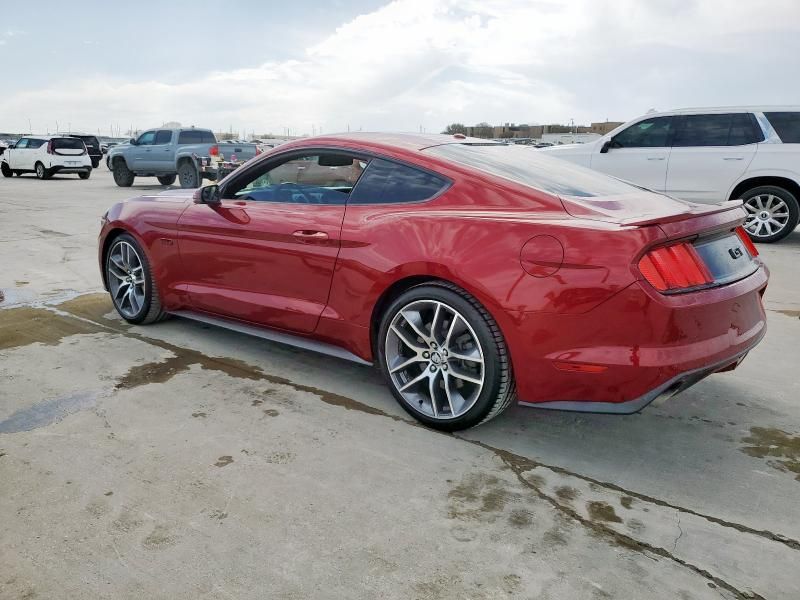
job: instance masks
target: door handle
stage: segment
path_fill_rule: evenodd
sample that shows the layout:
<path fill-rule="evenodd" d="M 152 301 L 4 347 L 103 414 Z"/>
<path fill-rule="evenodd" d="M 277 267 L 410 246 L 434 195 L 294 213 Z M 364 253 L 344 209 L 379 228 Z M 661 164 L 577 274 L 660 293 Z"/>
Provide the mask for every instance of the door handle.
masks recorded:
<path fill-rule="evenodd" d="M 310 230 L 299 230 L 292 233 L 295 239 L 301 242 L 308 242 L 323 241 L 328 239 L 328 234 L 324 232 L 320 231 Z"/>
<path fill-rule="evenodd" d="M 650 161 L 661 161 L 665 160 L 665 157 L 647 157 L 647 160 Z"/>
<path fill-rule="evenodd" d="M 743 157 L 723 157 L 723 160 L 728 161 L 740 161 L 744 159 Z"/>

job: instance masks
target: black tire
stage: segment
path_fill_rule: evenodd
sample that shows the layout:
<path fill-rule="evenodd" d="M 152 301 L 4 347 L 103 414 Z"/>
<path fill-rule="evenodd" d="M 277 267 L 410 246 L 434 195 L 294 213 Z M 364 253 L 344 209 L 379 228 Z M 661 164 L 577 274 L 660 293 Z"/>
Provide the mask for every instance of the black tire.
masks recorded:
<path fill-rule="evenodd" d="M 113 171 L 113 168 L 111 164 L 110 157 L 107 156 L 105 160 L 105 162 L 106 166 L 109 171 Z"/>
<path fill-rule="evenodd" d="M 753 230 L 764 231 L 757 226 L 758 212 L 753 212 L 748 208 L 748 219 L 745 224 L 745 228 L 752 241 L 762 243 L 771 243 L 779 241 L 791 233 L 797 226 L 800 219 L 800 206 L 795 195 L 782 187 L 768 185 L 766 186 L 759 186 L 746 191 L 740 197 L 747 206 L 749 202 L 753 202 L 753 210 L 758 211 L 758 207 L 755 204 L 757 197 L 772 196 L 780 199 L 785 203 L 788 213 L 788 219 L 781 229 L 772 234 L 757 235 Z"/>
<path fill-rule="evenodd" d="M 135 174 L 129 170 L 124 160 L 118 160 L 113 165 L 113 175 L 115 183 L 120 187 L 131 187 L 135 178 Z"/>
<path fill-rule="evenodd" d="M 123 314 L 112 294 L 112 301 L 118 313 L 123 319 L 132 324 L 150 324 L 162 320 L 168 316 L 163 310 L 157 283 L 154 277 L 146 255 L 137 241 L 130 234 L 122 233 L 114 238 L 108 245 L 104 258 L 104 274 L 107 283 L 110 279 L 109 270 L 109 258 L 117 244 L 124 242 L 131 245 L 136 251 L 143 267 L 144 278 L 147 283 L 145 287 L 144 301 L 138 313 L 132 316 Z"/>
<path fill-rule="evenodd" d="M 98 168 L 100 164 L 100 159 L 98 158 L 93 158 L 92 160 L 91 158 L 92 167 L 94 168 Z"/>
<path fill-rule="evenodd" d="M 157 178 L 160 184 L 167 186 L 174 184 L 176 177 L 175 173 L 170 175 L 158 176 Z"/>
<path fill-rule="evenodd" d="M 35 173 L 37 178 L 41 180 L 45 180 L 50 178 L 51 174 L 47 168 L 40 162 L 35 163 Z"/>
<path fill-rule="evenodd" d="M 454 431 L 466 429 L 484 423 L 502 413 L 512 402 L 517 395 L 510 359 L 504 338 L 493 318 L 477 300 L 465 291 L 452 284 L 434 282 L 411 288 L 394 300 L 382 314 L 376 342 L 376 353 L 380 369 L 393 395 L 403 409 L 416 419 L 429 427 L 444 431 Z M 454 418 L 446 419 L 436 419 L 419 411 L 402 396 L 391 377 L 386 357 L 386 341 L 390 325 L 398 312 L 409 304 L 421 300 L 441 302 L 457 310 L 476 334 L 483 351 L 484 369 L 484 384 L 474 404 L 464 413 Z"/>
<path fill-rule="evenodd" d="M 1 164 L 0 162 L 0 171 L 2 171 L 3 178 L 4 177 L 9 178 L 13 176 L 13 172 L 12 170 L 6 162 L 2 162 Z"/>
<path fill-rule="evenodd" d="M 84 180 L 88 180 L 89 179 L 91 174 L 91 170 L 89 170 L 85 172 L 78 173 L 80 179 Z"/>
<path fill-rule="evenodd" d="M 201 182 L 200 174 L 193 162 L 187 160 L 181 163 L 178 168 L 178 178 L 180 183 L 180 187 L 186 189 L 199 187 Z"/>

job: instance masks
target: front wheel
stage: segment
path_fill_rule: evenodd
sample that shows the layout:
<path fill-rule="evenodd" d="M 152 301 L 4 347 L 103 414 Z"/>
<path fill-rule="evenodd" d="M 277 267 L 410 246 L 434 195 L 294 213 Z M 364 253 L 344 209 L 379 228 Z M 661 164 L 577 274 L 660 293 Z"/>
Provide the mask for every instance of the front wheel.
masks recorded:
<path fill-rule="evenodd" d="M 116 184 L 120 187 L 131 187 L 134 181 L 135 174 L 127 168 L 127 166 L 123 160 L 119 160 L 113 164 L 113 176 Z"/>
<path fill-rule="evenodd" d="M 13 176 L 13 172 L 12 170 L 7 163 L 3 162 L 4 163 L 0 163 L 0 171 L 2 171 L 3 178 L 4 177 L 9 178 Z"/>
<path fill-rule="evenodd" d="M 167 186 L 171 185 L 175 182 L 176 178 L 176 174 L 169 174 L 171 175 L 158 176 L 157 179 L 160 184 Z"/>
<path fill-rule="evenodd" d="M 113 240 L 106 254 L 105 265 L 106 283 L 116 310 L 128 323 L 139 324 L 149 324 L 164 318 L 165 314 L 161 309 L 161 303 L 156 283 L 146 256 L 137 241 L 130 234 L 121 234 Z"/>
<path fill-rule="evenodd" d="M 469 428 L 494 418 L 509 406 L 515 396 L 515 388 L 510 361 L 504 339 L 495 321 L 476 299 L 462 290 L 449 284 L 432 284 L 413 288 L 404 293 L 391 304 L 383 316 L 376 345 L 380 368 L 395 398 L 406 411 L 422 423 L 439 430 L 454 431 Z"/>
<path fill-rule="evenodd" d="M 200 178 L 199 173 L 195 165 L 189 161 L 184 161 L 178 168 L 178 173 L 177 173 L 181 188 L 197 188 L 200 184 Z"/>
<path fill-rule="evenodd" d="M 798 224 L 800 217 L 800 209 L 797 198 L 790 192 L 783 188 L 775 186 L 760 186 L 746 191 L 742 196 L 744 207 L 748 213 L 744 227 L 751 239 L 756 242 L 769 243 L 779 241 L 791 233 Z"/>

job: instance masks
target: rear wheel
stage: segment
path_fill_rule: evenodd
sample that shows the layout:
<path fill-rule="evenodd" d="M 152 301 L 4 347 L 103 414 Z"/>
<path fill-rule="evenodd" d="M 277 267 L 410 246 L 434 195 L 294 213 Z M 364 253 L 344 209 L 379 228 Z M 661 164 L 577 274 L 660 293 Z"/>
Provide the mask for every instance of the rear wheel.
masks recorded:
<path fill-rule="evenodd" d="M 120 187 L 129 187 L 134 183 L 135 174 L 127 168 L 127 166 L 123 160 L 119 160 L 113 164 L 113 176 L 116 184 Z"/>
<path fill-rule="evenodd" d="M 98 167 L 100 163 L 100 159 L 98 158 L 92 158 L 91 161 L 93 169 Z"/>
<path fill-rule="evenodd" d="M 89 179 L 91 174 L 91 170 L 85 172 L 81 172 L 78 174 L 80 179 L 85 180 Z"/>
<path fill-rule="evenodd" d="M 43 180 L 50 178 L 50 173 L 40 161 L 35 164 L 35 173 L 38 179 Z"/>
<path fill-rule="evenodd" d="M 200 184 L 200 177 L 196 167 L 191 161 L 184 161 L 178 168 L 178 173 L 177 173 L 180 183 L 181 188 L 197 188 Z"/>
<path fill-rule="evenodd" d="M 171 185 L 175 182 L 176 178 L 176 174 L 172 174 L 170 175 L 158 176 L 157 178 L 159 182 L 163 185 L 167 186 Z"/>
<path fill-rule="evenodd" d="M 800 207 L 797 199 L 792 193 L 785 189 L 777 186 L 760 186 L 747 191 L 741 196 L 744 202 L 744 206 L 748 213 L 744 227 L 753 241 L 769 243 L 779 241 L 791 233 L 797 225 L 800 218 Z"/>
<path fill-rule="evenodd" d="M 130 234 L 121 234 L 112 241 L 105 258 L 106 281 L 112 300 L 117 311 L 126 321 L 136 324 L 149 324 L 165 318 L 165 314 L 162 310 L 158 289 L 146 256 L 136 240 Z"/>
<path fill-rule="evenodd" d="M 422 423 L 440 430 L 453 431 L 472 427 L 495 417 L 509 406 L 515 395 L 513 376 L 504 338 L 490 315 L 471 295 L 450 284 L 433 284 L 411 288 L 391 304 L 383 316 L 377 340 L 377 352 L 381 370 L 395 398 L 406 411 Z"/>
<path fill-rule="evenodd" d="M 9 178 L 13 176 L 13 172 L 12 170 L 7 163 L 3 162 L 4 163 L 0 163 L 0 171 L 2 171 L 2 175 L 7 178 Z"/>

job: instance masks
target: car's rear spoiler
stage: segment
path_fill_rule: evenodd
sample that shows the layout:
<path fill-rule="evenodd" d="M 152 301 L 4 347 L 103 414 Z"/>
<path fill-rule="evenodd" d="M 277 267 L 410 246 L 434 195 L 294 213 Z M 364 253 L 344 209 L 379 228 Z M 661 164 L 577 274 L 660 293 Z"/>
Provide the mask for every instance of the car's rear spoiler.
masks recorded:
<path fill-rule="evenodd" d="M 737 211 L 737 215 L 722 215 L 721 222 L 743 220 L 746 216 L 746 212 L 743 208 L 743 204 L 742 200 L 728 200 L 716 204 L 708 205 L 704 205 L 692 204 L 690 210 L 669 215 L 654 216 L 650 218 L 633 217 L 633 218 L 620 220 L 620 225 L 631 226 L 644 226 L 656 224 L 660 225 L 700 217 L 705 217 L 731 211 Z"/>

